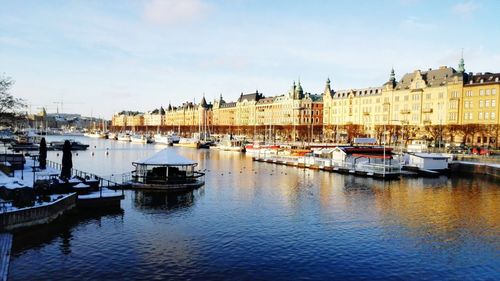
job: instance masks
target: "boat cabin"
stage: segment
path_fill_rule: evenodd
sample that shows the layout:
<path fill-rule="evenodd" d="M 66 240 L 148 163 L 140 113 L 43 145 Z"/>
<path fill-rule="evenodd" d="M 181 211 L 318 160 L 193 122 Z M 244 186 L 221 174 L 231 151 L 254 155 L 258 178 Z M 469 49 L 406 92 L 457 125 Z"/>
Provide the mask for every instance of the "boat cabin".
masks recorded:
<path fill-rule="evenodd" d="M 203 178 L 204 174 L 195 170 L 197 163 L 191 160 L 178 155 L 173 149 L 164 149 L 152 156 L 132 163 L 135 167 L 135 171 L 132 172 L 132 185 L 153 188 L 172 187 L 176 185 L 183 187 L 197 187 L 204 184 Z"/>
<path fill-rule="evenodd" d="M 449 160 L 449 156 L 441 154 L 433 153 L 412 153 L 414 154 L 409 154 L 408 165 L 421 169 L 439 171 L 448 169 Z"/>

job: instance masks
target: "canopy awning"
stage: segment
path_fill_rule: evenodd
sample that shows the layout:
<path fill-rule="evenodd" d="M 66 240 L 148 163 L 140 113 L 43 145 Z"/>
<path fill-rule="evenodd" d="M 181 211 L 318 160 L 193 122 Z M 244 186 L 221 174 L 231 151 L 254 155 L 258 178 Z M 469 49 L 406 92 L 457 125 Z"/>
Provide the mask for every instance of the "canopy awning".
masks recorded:
<path fill-rule="evenodd" d="M 392 155 L 388 154 L 387 153 L 384 158 L 384 155 L 374 154 L 356 154 L 356 153 L 351 156 L 358 157 L 366 158 L 379 159 L 392 159 Z"/>
<path fill-rule="evenodd" d="M 142 165 L 168 166 L 181 166 L 196 165 L 197 163 L 191 160 L 177 154 L 175 150 L 171 148 L 166 148 L 149 157 L 138 161 L 134 161 L 133 164 Z"/>

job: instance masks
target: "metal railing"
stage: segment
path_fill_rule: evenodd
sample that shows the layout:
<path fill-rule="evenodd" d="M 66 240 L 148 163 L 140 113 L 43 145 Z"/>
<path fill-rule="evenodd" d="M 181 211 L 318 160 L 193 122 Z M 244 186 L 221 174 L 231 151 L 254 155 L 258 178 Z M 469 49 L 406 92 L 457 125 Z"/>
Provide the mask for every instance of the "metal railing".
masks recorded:
<path fill-rule="evenodd" d="M 116 190 L 121 189 L 122 191 L 122 195 L 124 195 L 124 189 L 123 182 L 119 183 L 115 181 L 110 180 L 92 173 L 86 172 L 73 168 L 71 170 L 71 176 L 80 178 L 83 180 L 99 180 L 99 187 L 100 197 L 102 197 L 102 188 L 105 187 L 112 190 Z M 50 167 L 60 171 L 62 168 L 62 164 L 50 160 L 46 160 L 47 167 Z"/>

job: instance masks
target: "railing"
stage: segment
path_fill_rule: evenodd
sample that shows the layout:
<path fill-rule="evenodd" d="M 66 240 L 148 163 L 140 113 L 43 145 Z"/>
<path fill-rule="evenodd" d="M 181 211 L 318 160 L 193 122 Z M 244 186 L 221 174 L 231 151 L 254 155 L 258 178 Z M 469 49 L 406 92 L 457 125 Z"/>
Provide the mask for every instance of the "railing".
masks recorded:
<path fill-rule="evenodd" d="M 99 182 L 99 187 L 100 197 L 102 197 L 102 188 L 105 187 L 109 189 L 116 190 L 121 189 L 122 191 L 122 195 L 124 195 L 123 182 L 121 183 L 116 182 L 91 173 L 72 168 L 71 171 L 71 175 L 80 178 L 84 180 L 91 180 L 91 179 L 100 181 Z M 62 170 L 62 164 L 50 160 L 46 160 L 46 165 L 57 170 Z"/>
<path fill-rule="evenodd" d="M 200 181 L 204 182 L 205 173 L 196 171 L 194 171 L 192 176 L 178 177 L 153 177 L 150 175 L 136 175 L 135 171 L 130 174 L 131 180 L 141 183 L 150 184 L 177 184 L 190 183 Z"/>

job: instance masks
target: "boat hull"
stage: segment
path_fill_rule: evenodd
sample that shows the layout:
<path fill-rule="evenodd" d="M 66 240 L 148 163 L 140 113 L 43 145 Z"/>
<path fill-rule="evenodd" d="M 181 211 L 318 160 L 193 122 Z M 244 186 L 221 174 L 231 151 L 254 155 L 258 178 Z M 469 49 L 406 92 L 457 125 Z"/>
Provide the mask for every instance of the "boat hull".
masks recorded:
<path fill-rule="evenodd" d="M 179 191 L 192 190 L 200 187 L 204 185 L 205 183 L 204 181 L 198 180 L 198 181 L 187 183 L 164 184 L 145 184 L 134 182 L 129 182 L 130 186 L 131 189 L 146 190 L 152 190 L 173 191 Z"/>
<path fill-rule="evenodd" d="M 181 143 L 175 143 L 172 145 L 182 147 L 196 148 L 200 148 L 200 143 L 183 143 L 179 142 Z"/>

